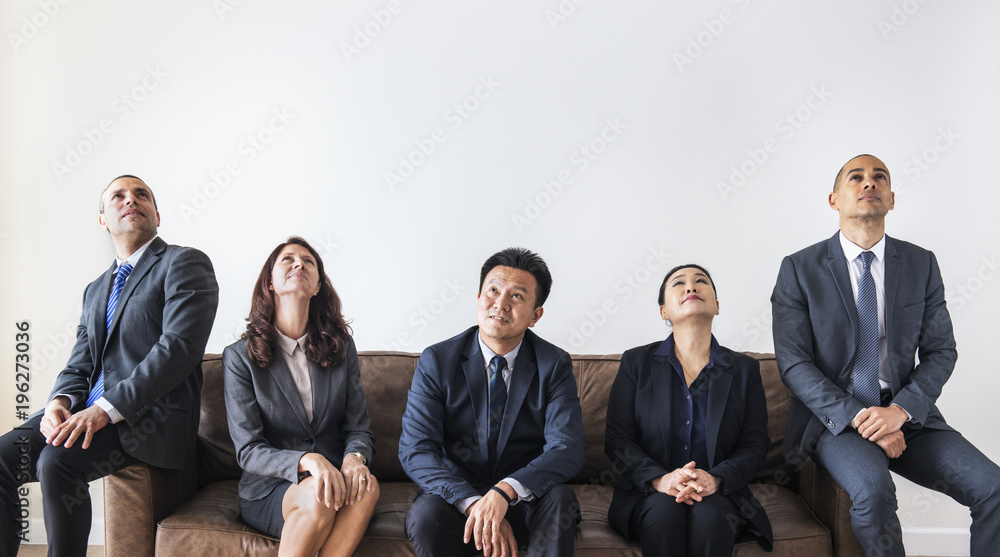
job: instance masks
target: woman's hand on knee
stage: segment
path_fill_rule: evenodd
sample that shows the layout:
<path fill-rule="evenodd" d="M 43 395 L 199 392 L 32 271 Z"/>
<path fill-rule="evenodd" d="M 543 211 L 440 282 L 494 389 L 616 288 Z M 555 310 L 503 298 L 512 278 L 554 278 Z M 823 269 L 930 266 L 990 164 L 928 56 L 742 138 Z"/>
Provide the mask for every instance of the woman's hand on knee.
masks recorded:
<path fill-rule="evenodd" d="M 343 474 L 323 456 L 317 453 L 307 453 L 299 459 L 299 472 L 308 472 L 315 480 L 315 497 L 318 502 L 338 510 L 344 505 L 347 495 L 347 491 Z"/>
<path fill-rule="evenodd" d="M 347 505 L 351 505 L 356 502 L 360 502 L 366 493 L 370 492 L 372 488 L 373 478 L 368 468 L 362 459 L 352 453 L 348 453 L 344 458 L 341 470 L 346 486 L 346 494 L 345 501 Z"/>

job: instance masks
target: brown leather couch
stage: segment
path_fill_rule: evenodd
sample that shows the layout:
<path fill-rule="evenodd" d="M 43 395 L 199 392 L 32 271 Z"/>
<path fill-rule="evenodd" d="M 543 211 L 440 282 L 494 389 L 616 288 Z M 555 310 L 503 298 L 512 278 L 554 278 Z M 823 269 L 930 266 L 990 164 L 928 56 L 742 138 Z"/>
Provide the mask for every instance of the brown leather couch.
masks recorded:
<path fill-rule="evenodd" d="M 237 481 L 240 475 L 228 429 L 224 404 L 221 355 L 209 354 L 204 357 L 204 381 L 198 449 L 184 471 L 164 471 L 141 464 L 126 468 L 105 480 L 106 555 L 117 557 L 157 556 L 166 557 L 277 555 L 278 541 L 243 524 L 237 504 Z M 750 354 L 759 360 L 769 408 L 769 432 L 772 442 L 766 464 L 751 487 L 769 515 L 775 539 L 773 556 L 857 556 L 863 554 L 851 529 L 848 496 L 824 470 L 808 461 L 800 472 L 787 465 L 780 452 L 790 395 L 780 380 L 773 354 Z M 403 472 L 396 455 L 406 397 L 418 358 L 415 354 L 388 352 L 361 352 L 360 359 L 361 375 L 369 406 L 377 450 L 371 469 L 381 484 L 381 497 L 357 555 L 388 557 L 413 554 L 404 529 L 405 515 L 418 489 Z M 583 409 L 586 463 L 572 483 L 581 504 L 582 520 L 577 531 L 576 556 L 642 555 L 637 544 L 630 544 L 610 528 L 606 518 L 615 474 L 604 452 L 604 425 L 609 389 L 619 366 L 619 355 L 574 356 L 574 368 Z M 749 537 L 737 544 L 734 556 L 767 555 Z"/>

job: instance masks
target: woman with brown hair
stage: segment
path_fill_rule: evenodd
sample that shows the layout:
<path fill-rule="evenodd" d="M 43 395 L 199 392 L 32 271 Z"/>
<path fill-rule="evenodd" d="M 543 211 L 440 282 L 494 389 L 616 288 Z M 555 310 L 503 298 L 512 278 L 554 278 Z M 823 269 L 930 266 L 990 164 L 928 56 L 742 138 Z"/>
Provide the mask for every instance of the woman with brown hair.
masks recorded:
<path fill-rule="evenodd" d="M 379 496 L 379 485 L 367 466 L 375 450 L 352 332 L 341 313 L 341 303 L 318 254 L 305 240 L 294 236 L 271 252 L 256 281 L 246 333 L 224 351 L 225 393 L 229 427 L 243 473 L 239 485 L 239 504 L 245 523 L 281 540 L 278 556 L 351 555 L 363 536 Z"/>

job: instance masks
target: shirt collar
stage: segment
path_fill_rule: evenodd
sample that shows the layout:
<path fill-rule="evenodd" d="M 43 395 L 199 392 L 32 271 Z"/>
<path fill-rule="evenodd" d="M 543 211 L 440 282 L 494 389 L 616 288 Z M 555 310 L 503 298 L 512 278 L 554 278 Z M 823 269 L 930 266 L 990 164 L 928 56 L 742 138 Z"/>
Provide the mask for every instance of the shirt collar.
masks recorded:
<path fill-rule="evenodd" d="M 498 355 L 484 343 L 481 337 L 481 335 L 477 334 L 477 338 L 484 360 L 484 366 L 488 367 L 493 357 Z M 508 369 L 513 370 L 515 360 L 523 343 L 523 337 L 522 340 L 516 347 L 506 354 L 502 355 L 507 360 Z"/>
<path fill-rule="evenodd" d="M 305 334 L 298 339 L 293 339 L 285 335 L 276 329 L 277 337 L 277 343 L 282 351 L 289 356 L 293 356 L 292 355 L 296 346 L 305 351 L 305 340 L 308 334 Z"/>
<path fill-rule="evenodd" d="M 711 368 L 717 363 L 721 365 L 728 365 L 729 361 L 725 352 L 713 334 L 711 338 L 710 355 L 709 361 L 705 368 Z M 672 363 L 677 362 L 674 347 L 673 336 L 671 333 L 660 345 L 653 355 L 665 357 Z"/>
<path fill-rule="evenodd" d="M 875 256 L 878 261 L 884 261 L 884 256 L 886 240 L 885 233 L 882 237 L 876 244 L 869 249 L 865 250 L 859 246 L 850 241 L 841 230 L 839 237 L 843 251 L 848 262 L 853 262 L 864 251 L 871 251 Z"/>
<path fill-rule="evenodd" d="M 155 240 L 157 236 L 155 236 L 144 244 L 126 259 L 124 260 L 116 258 L 116 269 L 127 262 L 134 268 L 153 240 Z"/>

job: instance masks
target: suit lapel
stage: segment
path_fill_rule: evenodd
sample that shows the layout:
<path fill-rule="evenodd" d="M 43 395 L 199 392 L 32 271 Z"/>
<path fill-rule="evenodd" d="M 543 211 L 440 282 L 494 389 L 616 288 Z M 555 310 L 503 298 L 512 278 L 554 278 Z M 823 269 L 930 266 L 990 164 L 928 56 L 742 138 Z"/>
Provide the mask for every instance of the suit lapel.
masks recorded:
<path fill-rule="evenodd" d="M 729 363 L 717 362 L 713 369 L 708 370 L 709 376 L 709 386 L 706 431 L 706 449 L 711 466 L 715 466 L 715 452 L 722 420 L 731 387 L 732 377 L 728 371 Z"/>
<path fill-rule="evenodd" d="M 840 241 L 838 231 L 828 242 L 828 266 L 833 280 L 840 295 L 851 324 L 851 329 L 846 337 L 849 341 L 844 344 L 847 351 L 847 361 L 853 362 L 856 348 L 856 340 L 858 323 L 857 308 L 846 260 Z M 841 372 L 847 371 L 849 367 Z"/>
<path fill-rule="evenodd" d="M 289 406 L 304 428 L 308 431 L 312 431 L 310 423 L 307 417 L 301 397 L 292 377 L 280 347 L 277 347 L 272 353 L 272 361 L 266 370 L 286 400 Z M 314 394 L 316 390 L 316 386 L 314 382 L 313 388 Z"/>
<path fill-rule="evenodd" d="M 885 298 L 884 307 L 885 314 L 884 318 L 886 338 L 892 338 L 893 315 L 897 313 L 896 302 L 901 273 L 901 263 L 893 240 L 886 235 L 884 258 L 884 294 Z M 897 375 L 891 368 L 891 358 L 889 358 L 889 371 L 892 393 L 898 393 L 901 388 Z"/>
<path fill-rule="evenodd" d="M 535 351 L 527 333 L 526 333 L 511 376 L 508 391 L 508 396 L 499 435 L 497 451 L 498 462 L 507 443 L 528 391 L 538 374 L 538 366 Z"/>
<path fill-rule="evenodd" d="M 161 259 L 161 254 L 167 244 L 157 236 L 153 241 L 142 256 L 127 280 L 119 299 L 108 331 L 110 338 L 110 333 L 117 325 L 129 298 L 139 287 L 142 280 Z M 105 299 L 105 316 L 107 307 L 107 299 Z M 107 341 L 107 337 L 105 337 L 105 347 Z"/>
<path fill-rule="evenodd" d="M 466 346 L 464 354 L 465 360 L 462 365 L 475 418 L 482 461 L 487 463 L 489 457 L 487 427 L 488 391 L 488 386 L 485 375 L 484 361 L 478 342 L 478 327 L 474 332 Z"/>
<path fill-rule="evenodd" d="M 312 389 L 313 426 L 317 425 L 322 416 L 330 414 L 326 412 L 317 411 L 317 409 L 325 408 L 329 405 L 330 385 L 332 381 L 331 370 L 323 370 L 318 364 L 310 362 L 310 370 Z M 313 427 L 314 431 L 318 428 Z"/>
<path fill-rule="evenodd" d="M 95 334 L 89 340 L 93 353 L 103 356 L 103 350 L 106 345 L 108 336 L 107 321 L 107 305 L 113 285 L 117 263 L 112 261 L 111 266 L 98 281 L 104 287 L 99 289 L 100 295 L 95 297 L 92 303 L 91 316 L 91 329 Z M 101 371 L 102 357 L 94 371 L 95 375 Z"/>

